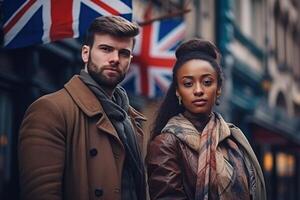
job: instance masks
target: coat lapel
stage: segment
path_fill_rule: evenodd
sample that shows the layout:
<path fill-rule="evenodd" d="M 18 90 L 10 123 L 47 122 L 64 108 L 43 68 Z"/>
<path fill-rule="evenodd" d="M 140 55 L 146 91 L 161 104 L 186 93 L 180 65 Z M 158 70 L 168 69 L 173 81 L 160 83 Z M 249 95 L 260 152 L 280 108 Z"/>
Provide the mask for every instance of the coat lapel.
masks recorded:
<path fill-rule="evenodd" d="M 97 128 L 102 132 L 104 132 L 111 135 L 116 138 L 119 143 L 123 146 L 115 129 L 105 113 L 101 104 L 94 94 L 93 93 L 80 79 L 78 75 L 76 75 L 72 77 L 72 78 L 69 82 L 65 84 L 65 88 L 70 95 L 78 106 L 87 116 L 92 117 L 99 115 L 100 117 L 97 123 Z"/>
<path fill-rule="evenodd" d="M 101 104 L 97 98 L 93 93 L 80 79 L 78 75 L 76 75 L 72 77 L 72 78 L 69 82 L 65 84 L 65 88 L 79 108 L 89 117 L 94 117 L 92 116 L 100 115 L 100 117 L 97 123 L 97 127 L 100 131 L 108 134 L 113 136 L 117 140 L 119 144 L 123 147 L 123 145 L 114 127 L 110 121 L 105 113 Z M 140 113 L 135 110 L 131 107 L 130 107 L 129 111 L 129 115 L 132 117 L 133 121 L 146 121 L 146 118 Z M 143 131 L 139 131 L 140 134 L 143 134 Z"/>
<path fill-rule="evenodd" d="M 106 114 L 103 112 L 102 111 L 102 116 L 100 118 L 97 123 L 97 128 L 101 131 L 99 132 L 103 132 L 111 135 L 116 138 L 119 144 L 124 148 L 122 143 L 114 127 L 111 122 L 108 118 Z"/>
<path fill-rule="evenodd" d="M 242 145 L 244 149 L 247 153 L 254 166 L 255 170 L 256 168 L 257 175 L 259 179 L 259 184 L 257 188 L 259 196 L 260 195 L 259 199 L 266 199 L 265 190 L 266 190 L 265 185 L 265 183 L 263 173 L 260 166 L 255 154 L 251 147 L 251 146 L 246 138 L 240 129 L 231 124 L 229 124 L 232 136 Z"/>

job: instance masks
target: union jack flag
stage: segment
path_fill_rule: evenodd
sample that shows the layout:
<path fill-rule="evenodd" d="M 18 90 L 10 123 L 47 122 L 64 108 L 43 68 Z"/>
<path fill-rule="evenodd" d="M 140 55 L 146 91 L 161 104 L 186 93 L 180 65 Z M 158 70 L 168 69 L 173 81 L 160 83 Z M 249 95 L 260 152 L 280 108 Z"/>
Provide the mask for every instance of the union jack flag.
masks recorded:
<path fill-rule="evenodd" d="M 3 28 L 4 36 L 4 46 L 8 48 L 13 48 L 22 47 L 36 43 L 45 43 L 65 38 L 76 38 L 84 34 L 90 23 L 94 18 L 103 15 L 121 15 L 131 21 L 132 9 L 132 4 L 131 0 L 6 0 L 3 5 L 4 9 L 4 24 Z"/>
<path fill-rule="evenodd" d="M 133 60 L 128 73 L 122 84 L 129 92 L 132 91 L 137 95 L 143 95 L 151 98 L 155 98 L 163 96 L 167 90 L 172 79 L 172 68 L 175 61 L 175 50 L 179 43 L 184 39 L 185 33 L 185 22 L 181 19 L 169 19 L 167 20 L 157 21 L 141 27 L 141 32 L 137 37 L 137 39 L 133 54 L 134 54 Z"/>

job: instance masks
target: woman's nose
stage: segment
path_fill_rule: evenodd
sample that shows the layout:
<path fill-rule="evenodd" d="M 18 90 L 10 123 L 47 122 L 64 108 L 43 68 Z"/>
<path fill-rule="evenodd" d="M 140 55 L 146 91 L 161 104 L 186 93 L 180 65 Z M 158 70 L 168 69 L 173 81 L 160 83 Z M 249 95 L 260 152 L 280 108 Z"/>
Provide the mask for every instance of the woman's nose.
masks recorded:
<path fill-rule="evenodd" d="M 203 95 L 203 89 L 201 85 L 202 84 L 196 84 L 195 88 L 194 89 L 194 94 L 195 96 L 199 96 Z"/>

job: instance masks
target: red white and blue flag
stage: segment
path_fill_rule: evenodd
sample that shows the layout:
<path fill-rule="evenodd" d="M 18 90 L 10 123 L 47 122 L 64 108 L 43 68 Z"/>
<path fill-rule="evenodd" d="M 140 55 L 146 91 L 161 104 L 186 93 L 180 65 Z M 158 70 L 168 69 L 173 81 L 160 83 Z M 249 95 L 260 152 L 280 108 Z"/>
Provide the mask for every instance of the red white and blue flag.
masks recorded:
<path fill-rule="evenodd" d="M 131 0 L 5 0 L 3 4 L 4 16 L 3 33 L 4 31 L 4 47 L 11 48 L 23 47 L 29 45 L 37 43 L 45 43 L 65 38 L 75 38 L 84 35 L 91 21 L 96 17 L 104 15 L 120 15 L 130 20 L 132 15 L 132 4 Z"/>
<path fill-rule="evenodd" d="M 122 84 L 130 93 L 130 91 L 137 95 L 141 95 L 152 98 L 160 97 L 164 95 L 168 88 L 172 79 L 172 68 L 175 61 L 175 50 L 179 43 L 184 39 L 186 26 L 183 20 L 175 18 L 161 21 L 156 21 L 150 24 L 141 27 L 140 33 L 137 37 L 136 44 L 134 48 L 134 55 L 129 72 Z"/>

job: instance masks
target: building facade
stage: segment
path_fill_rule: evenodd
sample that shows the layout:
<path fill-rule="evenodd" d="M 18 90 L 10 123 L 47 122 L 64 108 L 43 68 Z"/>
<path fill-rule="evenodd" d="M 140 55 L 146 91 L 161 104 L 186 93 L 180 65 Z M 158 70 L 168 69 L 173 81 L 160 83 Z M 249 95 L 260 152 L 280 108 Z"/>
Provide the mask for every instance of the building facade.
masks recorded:
<path fill-rule="evenodd" d="M 225 99 L 227 106 L 226 112 L 229 119 L 244 130 L 255 150 L 265 174 L 268 195 L 268 199 L 299 199 L 299 146 L 300 142 L 299 115 L 299 86 L 300 52 L 299 2 L 290 0 L 279 1 L 275 0 L 230 0 L 226 1 L 216 1 L 217 28 L 216 41 L 222 52 L 224 60 L 224 66 L 227 76 L 227 91 Z"/>

